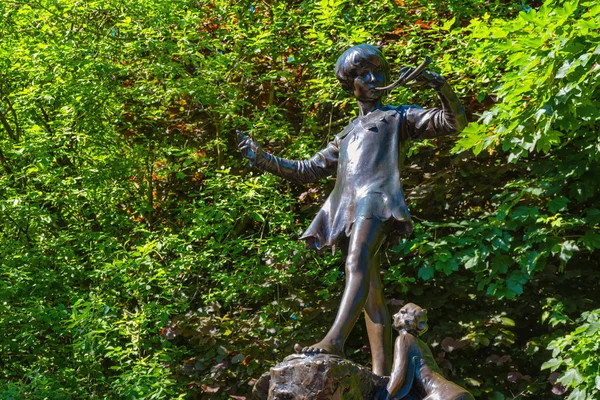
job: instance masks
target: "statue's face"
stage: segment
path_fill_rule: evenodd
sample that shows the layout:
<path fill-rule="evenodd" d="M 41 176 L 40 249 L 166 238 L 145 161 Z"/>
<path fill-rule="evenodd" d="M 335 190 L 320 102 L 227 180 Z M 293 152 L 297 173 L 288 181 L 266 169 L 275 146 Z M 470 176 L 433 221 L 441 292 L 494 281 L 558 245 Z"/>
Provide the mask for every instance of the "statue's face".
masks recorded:
<path fill-rule="evenodd" d="M 412 303 L 407 303 L 398 313 L 393 316 L 394 320 L 393 322 L 394 328 L 399 330 L 404 329 L 410 332 L 413 332 L 420 335 L 426 332 L 428 328 L 427 321 L 427 311 Z"/>
<path fill-rule="evenodd" d="M 374 89 L 385 85 L 385 75 L 383 67 L 381 65 L 381 60 L 377 57 L 371 57 L 361 64 L 363 65 L 356 68 L 353 89 L 353 93 L 357 100 L 366 102 L 378 100 L 383 95 L 383 91 L 378 91 Z"/>

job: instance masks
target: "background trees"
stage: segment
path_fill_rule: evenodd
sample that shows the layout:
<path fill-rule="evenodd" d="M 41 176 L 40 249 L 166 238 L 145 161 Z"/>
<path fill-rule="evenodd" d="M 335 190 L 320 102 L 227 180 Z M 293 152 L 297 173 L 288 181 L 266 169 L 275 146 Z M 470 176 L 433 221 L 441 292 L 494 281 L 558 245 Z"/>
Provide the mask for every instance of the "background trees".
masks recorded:
<path fill-rule="evenodd" d="M 350 45 L 365 42 L 382 44 L 394 70 L 432 55 L 435 69 L 447 77 L 466 105 L 472 125 L 459 137 L 414 143 L 407 160 L 405 185 L 416 224 L 415 235 L 387 247 L 385 279 L 391 312 L 408 300 L 429 308 L 432 328 L 426 337 L 447 374 L 482 399 L 529 398 L 593 398 L 598 396 L 598 261 L 600 210 L 598 199 L 598 28 L 600 7 L 591 1 L 549 1 L 543 4 L 468 0 L 371 2 L 327 1 L 250 2 L 170 0 L 118 1 L 34 1 L 0 3 L 0 316 L 0 393 L 2 398 L 242 398 L 250 393 L 252 380 L 292 350 L 293 343 L 311 341 L 328 327 L 342 288 L 339 256 L 310 254 L 296 241 L 332 185 L 333 179 L 303 188 L 253 171 L 237 155 L 234 128 L 244 129 L 275 154 L 296 158 L 311 156 L 357 113 L 335 80 L 332 70 L 336 57 Z M 365 330 L 359 322 L 349 344 L 348 357 L 367 365 L 369 360 Z M 388 97 L 389 104 L 436 105 L 431 92 L 397 91 Z"/>

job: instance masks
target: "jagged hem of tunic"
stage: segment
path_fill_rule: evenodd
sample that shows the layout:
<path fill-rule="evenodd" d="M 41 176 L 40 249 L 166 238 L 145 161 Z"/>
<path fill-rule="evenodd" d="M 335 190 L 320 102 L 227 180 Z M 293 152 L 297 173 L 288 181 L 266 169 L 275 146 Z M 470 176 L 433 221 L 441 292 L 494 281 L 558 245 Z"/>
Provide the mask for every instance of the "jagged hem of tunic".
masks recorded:
<path fill-rule="evenodd" d="M 314 250 L 321 254 L 330 247 L 333 255 L 337 250 L 340 239 L 343 235 L 347 238 L 349 237 L 356 219 L 355 219 L 348 223 L 345 229 L 326 239 L 322 235 L 305 232 L 299 239 L 305 241 L 305 247 L 308 249 Z M 371 218 L 377 218 L 384 222 L 391 220 L 393 221 L 388 237 L 394 237 L 398 239 L 408 236 L 413 233 L 413 225 L 410 219 L 400 219 L 392 215 L 387 218 L 382 218 L 374 216 Z"/>

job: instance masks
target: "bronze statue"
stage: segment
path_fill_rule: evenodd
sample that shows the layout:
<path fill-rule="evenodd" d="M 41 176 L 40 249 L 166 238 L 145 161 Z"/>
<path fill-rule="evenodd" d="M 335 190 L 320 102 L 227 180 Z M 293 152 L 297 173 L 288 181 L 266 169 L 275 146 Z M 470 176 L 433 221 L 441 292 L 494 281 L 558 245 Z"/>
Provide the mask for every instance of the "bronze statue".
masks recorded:
<path fill-rule="evenodd" d="M 348 49 L 337 60 L 335 71 L 342 88 L 357 99 L 359 115 L 323 149 L 310 159 L 299 161 L 280 158 L 264 152 L 261 147 L 242 133 L 238 131 L 239 149 L 252 165 L 290 180 L 301 183 L 313 182 L 330 175 L 337 174 L 334 189 L 302 237 L 308 247 L 320 250 L 326 247 L 341 247 L 345 255 L 345 288 L 335 320 L 327 335 L 318 343 L 304 347 L 296 345 L 296 351 L 303 353 L 326 353 L 343 356 L 344 344 L 360 314 L 364 310 L 372 357 L 372 372 L 378 375 L 390 375 L 392 342 L 390 317 L 384 298 L 379 269 L 379 249 L 387 235 L 392 229 L 408 235 L 413 231 L 401 184 L 401 160 L 410 139 L 428 138 L 460 132 L 466 125 L 465 113 L 458 98 L 442 76 L 425 70 L 416 76 L 412 87 L 434 88 L 442 108 L 425 109 L 415 106 L 388 106 L 381 103 L 389 77 L 389 67 L 379 47 L 363 44 Z M 414 69 L 406 67 L 402 69 L 403 76 L 413 76 Z"/>
<path fill-rule="evenodd" d="M 445 379 L 442 375 L 427 344 L 417 338 L 428 330 L 427 319 L 427 311 L 412 303 L 407 303 L 394 317 L 393 327 L 400 332 L 395 342 L 393 364 L 391 377 L 387 387 L 387 393 L 380 397 L 387 400 L 404 398 L 417 385 L 416 391 L 423 394 L 425 400 L 474 400 L 473 396 L 463 388 Z"/>

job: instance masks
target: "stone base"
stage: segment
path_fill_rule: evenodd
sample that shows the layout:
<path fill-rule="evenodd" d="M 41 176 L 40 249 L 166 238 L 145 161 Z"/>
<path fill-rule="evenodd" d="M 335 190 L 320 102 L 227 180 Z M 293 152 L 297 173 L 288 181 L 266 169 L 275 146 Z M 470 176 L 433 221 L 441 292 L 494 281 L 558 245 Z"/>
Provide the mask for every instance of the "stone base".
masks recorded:
<path fill-rule="evenodd" d="M 319 354 L 309 355 L 295 354 L 287 357 L 258 380 L 253 390 L 253 395 L 256 400 L 373 400 L 385 389 L 389 378 L 375 375 L 368 369 L 338 356 Z M 416 396 L 410 393 L 403 399 L 410 400 L 422 399 L 422 396 Z"/>

